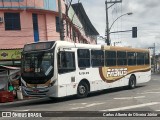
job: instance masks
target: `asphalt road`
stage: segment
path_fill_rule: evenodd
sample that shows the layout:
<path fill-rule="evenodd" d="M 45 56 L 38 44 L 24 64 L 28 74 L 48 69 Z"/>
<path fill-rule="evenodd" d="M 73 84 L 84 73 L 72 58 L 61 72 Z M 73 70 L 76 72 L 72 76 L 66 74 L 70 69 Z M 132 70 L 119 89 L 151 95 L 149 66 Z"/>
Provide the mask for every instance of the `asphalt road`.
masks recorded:
<path fill-rule="evenodd" d="M 81 99 L 76 99 L 74 96 L 55 100 L 52 100 L 48 98 L 42 98 L 29 100 L 19 101 L 11 103 L 0 103 L 0 110 L 3 111 L 24 111 L 28 112 L 33 111 L 97 111 L 106 113 L 110 111 L 131 111 L 136 113 L 136 111 L 151 111 L 155 113 L 160 113 L 160 74 L 155 74 L 157 75 L 152 75 L 152 78 L 150 82 L 144 84 L 138 85 L 135 89 L 129 90 L 126 88 L 119 88 L 106 90 L 90 94 L 89 97 Z M 118 117 L 119 120 L 126 120 L 130 119 L 135 120 L 139 119 L 146 120 L 155 120 L 160 119 L 160 117 L 129 117 Z M 63 120 L 76 119 L 80 120 L 83 119 L 90 119 L 92 118 L 91 117 L 78 117 L 74 118 L 64 117 L 49 117 L 48 119 L 58 119 L 56 120 L 65 119 Z M 97 120 L 101 119 L 109 119 L 113 120 L 118 118 L 116 117 L 103 117 L 103 114 L 102 117 L 95 117 L 91 119 L 95 119 Z M 27 120 L 32 118 L 23 118 L 23 119 Z M 17 120 L 22 118 L 16 118 Z M 1 119 L 7 119 L 5 118 L 0 118 Z M 40 118 L 42 119 L 46 119 L 46 118 Z M 93 112 L 93 116 L 95 115 Z M 79 116 L 81 116 L 80 113 Z"/>

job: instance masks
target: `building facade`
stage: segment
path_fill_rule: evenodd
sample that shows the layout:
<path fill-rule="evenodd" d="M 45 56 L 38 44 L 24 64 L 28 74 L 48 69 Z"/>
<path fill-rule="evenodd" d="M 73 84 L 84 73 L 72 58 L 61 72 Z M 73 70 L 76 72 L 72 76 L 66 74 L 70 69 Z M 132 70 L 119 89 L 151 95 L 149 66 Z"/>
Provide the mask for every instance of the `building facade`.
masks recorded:
<path fill-rule="evenodd" d="M 34 42 L 43 41 L 56 40 L 60 40 L 60 36 L 59 31 L 60 33 L 59 24 L 59 23 L 58 0 L 0 0 L 0 46 L 1 52 L 0 50 L 1 56 L 0 61 L 2 61 L 6 60 L 7 52 L 3 52 L 4 50 L 6 51 L 11 49 L 12 51 L 23 48 L 24 44 Z M 70 6 L 64 1 L 66 0 L 61 0 L 61 4 L 63 16 L 64 34 L 65 40 L 73 42 L 92 44 L 96 44 L 96 36 L 99 35 L 95 28 L 94 28 L 85 12 L 83 7 L 81 3 L 78 3 Z M 15 59 L 16 58 L 20 58 L 15 56 L 14 61 Z M 80 12 L 76 11 L 79 10 Z"/>

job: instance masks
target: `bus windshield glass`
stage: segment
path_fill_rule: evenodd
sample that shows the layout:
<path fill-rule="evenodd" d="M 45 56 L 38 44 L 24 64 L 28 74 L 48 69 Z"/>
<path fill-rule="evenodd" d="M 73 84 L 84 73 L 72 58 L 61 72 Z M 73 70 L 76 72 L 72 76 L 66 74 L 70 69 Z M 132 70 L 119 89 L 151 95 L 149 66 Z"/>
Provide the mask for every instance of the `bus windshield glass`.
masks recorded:
<path fill-rule="evenodd" d="M 22 59 L 22 78 L 29 83 L 35 84 L 38 83 L 40 84 L 44 83 L 49 80 L 53 76 L 54 64 L 53 65 L 54 61 L 54 57 L 53 53 L 55 52 L 51 51 L 51 52 L 42 51 L 40 52 L 28 53 L 24 53 Z"/>

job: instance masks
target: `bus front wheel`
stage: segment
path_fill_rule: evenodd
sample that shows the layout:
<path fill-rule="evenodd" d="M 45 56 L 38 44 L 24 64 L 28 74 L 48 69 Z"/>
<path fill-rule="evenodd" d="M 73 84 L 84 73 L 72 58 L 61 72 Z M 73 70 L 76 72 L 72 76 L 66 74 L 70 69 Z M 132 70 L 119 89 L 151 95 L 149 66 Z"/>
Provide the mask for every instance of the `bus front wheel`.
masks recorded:
<path fill-rule="evenodd" d="M 128 85 L 129 89 L 134 89 L 136 86 L 136 80 L 135 76 L 132 75 L 129 79 L 129 87 Z"/>
<path fill-rule="evenodd" d="M 89 92 L 89 86 L 85 83 L 87 82 L 80 82 L 77 88 L 77 96 L 78 98 L 82 98 L 87 97 L 87 96 Z"/>

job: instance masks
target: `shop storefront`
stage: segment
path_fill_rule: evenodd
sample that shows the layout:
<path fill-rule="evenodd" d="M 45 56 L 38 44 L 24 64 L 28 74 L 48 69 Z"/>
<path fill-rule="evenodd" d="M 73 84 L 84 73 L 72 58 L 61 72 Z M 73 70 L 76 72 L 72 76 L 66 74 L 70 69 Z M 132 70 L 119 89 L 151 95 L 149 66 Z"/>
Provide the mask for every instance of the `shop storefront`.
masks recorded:
<path fill-rule="evenodd" d="M 1 49 L 0 52 L 0 65 L 11 66 L 20 67 L 21 63 L 21 55 L 22 49 L 3 49 L 5 50 Z"/>

